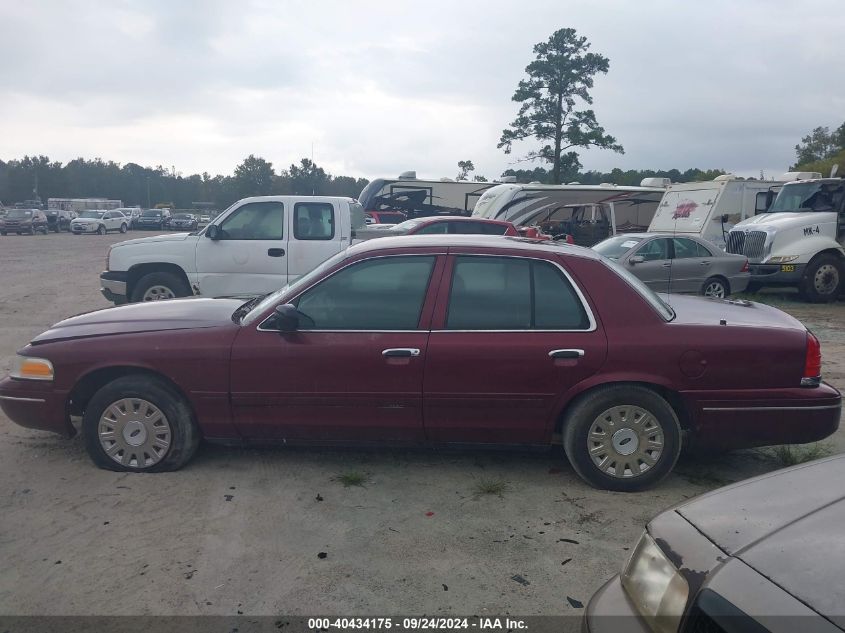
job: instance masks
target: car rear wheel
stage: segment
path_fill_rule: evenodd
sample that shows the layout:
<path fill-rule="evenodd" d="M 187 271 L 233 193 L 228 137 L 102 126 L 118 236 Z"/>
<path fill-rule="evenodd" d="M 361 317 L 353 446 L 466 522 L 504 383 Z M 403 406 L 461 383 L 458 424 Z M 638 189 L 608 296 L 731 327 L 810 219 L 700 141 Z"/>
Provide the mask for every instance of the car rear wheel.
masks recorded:
<path fill-rule="evenodd" d="M 177 470 L 190 460 L 197 448 L 199 441 L 199 432 L 191 411 L 184 398 L 165 382 L 149 376 L 125 376 L 110 382 L 94 394 L 83 415 L 83 429 L 86 448 L 92 460 L 99 467 L 113 471 L 154 472 Z"/>
<path fill-rule="evenodd" d="M 154 272 L 143 276 L 135 285 L 131 298 L 131 302 L 141 302 L 163 300 L 191 296 L 190 289 L 184 281 L 174 274 L 166 272 Z"/>
<path fill-rule="evenodd" d="M 100 235 L 105 235 L 107 231 L 104 225 L 100 225 L 97 230 L 97 234 Z"/>
<path fill-rule="evenodd" d="M 122 223 L 120 227 L 120 232 L 122 233 L 126 233 L 128 229 L 127 225 L 126 223 Z"/>
<path fill-rule="evenodd" d="M 674 467 L 681 449 L 680 426 L 674 410 L 663 398 L 649 389 L 634 385 L 614 385 L 596 388 L 576 402 L 568 411 L 563 423 L 563 443 L 566 454 L 575 471 L 587 482 L 597 488 L 627 492 L 645 489 L 662 480 Z"/>
<path fill-rule="evenodd" d="M 716 298 L 724 298 L 729 296 L 730 292 L 728 284 L 723 278 L 717 277 L 710 277 L 703 283 L 700 294 L 704 296 Z"/>
<path fill-rule="evenodd" d="M 799 290 L 803 298 L 812 303 L 823 303 L 835 301 L 842 292 L 845 282 L 845 267 L 840 259 L 834 255 L 825 254 L 816 257 L 808 264 L 800 283 Z"/>

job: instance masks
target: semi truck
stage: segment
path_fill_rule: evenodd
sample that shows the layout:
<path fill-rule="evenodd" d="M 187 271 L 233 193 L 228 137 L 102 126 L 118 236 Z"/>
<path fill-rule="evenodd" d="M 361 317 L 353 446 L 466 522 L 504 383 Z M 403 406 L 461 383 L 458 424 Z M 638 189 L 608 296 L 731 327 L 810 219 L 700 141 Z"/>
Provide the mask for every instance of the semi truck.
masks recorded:
<path fill-rule="evenodd" d="M 749 259 L 752 291 L 765 286 L 779 286 L 796 287 L 805 300 L 815 303 L 831 302 L 839 298 L 845 289 L 845 182 L 836 176 L 838 166 L 833 169 L 829 178 L 823 178 L 818 173 L 797 173 L 795 181 L 784 183 L 767 211 L 739 223 L 729 232 L 726 249 L 730 253 L 743 254 Z"/>

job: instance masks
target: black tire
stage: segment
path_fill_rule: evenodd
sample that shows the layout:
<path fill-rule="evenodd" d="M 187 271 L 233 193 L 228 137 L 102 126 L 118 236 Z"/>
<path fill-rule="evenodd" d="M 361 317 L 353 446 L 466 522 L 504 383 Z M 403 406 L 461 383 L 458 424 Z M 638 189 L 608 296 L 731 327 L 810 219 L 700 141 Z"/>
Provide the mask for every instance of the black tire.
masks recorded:
<path fill-rule="evenodd" d="M 93 462 L 100 468 L 121 472 L 160 472 L 177 470 L 186 464 L 194 454 L 199 444 L 200 434 L 191 410 L 184 398 L 173 388 L 162 380 L 146 375 L 131 375 L 116 379 L 99 389 L 89 402 L 83 415 L 82 426 L 86 448 Z M 100 442 L 98 433 L 101 417 L 111 405 L 124 398 L 140 398 L 152 404 L 163 413 L 170 427 L 170 441 L 167 450 L 157 463 L 140 467 L 129 463 L 121 464 L 110 457 Z"/>
<path fill-rule="evenodd" d="M 192 295 L 189 287 L 185 281 L 173 273 L 165 272 L 154 272 L 143 276 L 134 285 L 130 298 L 131 302 L 140 302 L 144 300 L 144 296 L 151 287 L 160 286 L 169 289 L 175 297 L 187 297 Z"/>
<path fill-rule="evenodd" d="M 126 233 L 128 229 L 127 225 L 126 223 L 122 223 L 120 228 L 120 232 L 122 233 Z"/>
<path fill-rule="evenodd" d="M 563 423 L 563 443 L 566 454 L 575 471 L 587 482 L 595 488 L 626 492 L 638 491 L 654 485 L 670 473 L 678 458 L 681 448 L 681 431 L 677 416 L 671 406 L 658 394 L 647 388 L 634 385 L 610 385 L 596 388 L 580 398 L 567 410 Z M 637 407 L 649 413 L 663 435 L 663 448 L 655 463 L 639 475 L 613 476 L 594 463 L 590 453 L 591 444 L 588 440 L 591 427 L 600 421 L 600 417 L 615 407 Z M 617 457 L 623 457 L 618 453 L 610 453 L 606 456 L 609 461 L 608 467 L 619 467 Z M 624 430 L 620 427 L 614 434 Z"/>
<path fill-rule="evenodd" d="M 747 286 L 744 292 L 749 294 L 753 294 L 758 292 L 762 289 L 763 285 L 758 282 L 750 282 Z"/>
<path fill-rule="evenodd" d="M 104 225 L 100 225 L 97 230 L 97 234 L 100 235 L 106 235 L 107 233 L 107 231 Z"/>
<path fill-rule="evenodd" d="M 799 292 L 806 301 L 813 303 L 828 303 L 836 300 L 845 288 L 845 267 L 841 258 L 831 254 L 822 254 L 813 258 L 806 268 L 799 285 Z"/>
<path fill-rule="evenodd" d="M 727 280 L 718 276 L 713 276 L 705 280 L 700 289 L 699 294 L 703 296 L 710 296 L 720 298 L 727 298 L 730 294 L 730 286 Z M 720 291 L 716 289 L 720 287 Z"/>

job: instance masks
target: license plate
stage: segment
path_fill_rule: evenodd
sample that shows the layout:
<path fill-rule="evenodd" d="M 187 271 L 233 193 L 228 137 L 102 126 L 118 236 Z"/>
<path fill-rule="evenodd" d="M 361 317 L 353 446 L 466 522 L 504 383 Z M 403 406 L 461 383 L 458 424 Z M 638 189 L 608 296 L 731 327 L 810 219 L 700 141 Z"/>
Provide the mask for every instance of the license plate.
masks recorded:
<path fill-rule="evenodd" d="M 782 265 L 781 268 L 781 272 L 795 272 L 795 265 L 789 264 L 787 265 Z"/>

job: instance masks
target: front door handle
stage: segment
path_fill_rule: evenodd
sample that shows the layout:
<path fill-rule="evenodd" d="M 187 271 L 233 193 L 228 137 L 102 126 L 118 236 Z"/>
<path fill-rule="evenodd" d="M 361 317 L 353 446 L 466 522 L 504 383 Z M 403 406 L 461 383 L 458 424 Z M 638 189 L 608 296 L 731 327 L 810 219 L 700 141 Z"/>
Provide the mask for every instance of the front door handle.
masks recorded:
<path fill-rule="evenodd" d="M 552 358 L 557 359 L 575 359 L 583 357 L 585 355 L 585 351 L 582 349 L 559 349 L 555 350 L 551 350 L 548 355 Z"/>
<path fill-rule="evenodd" d="M 667 262 L 662 264 L 662 267 L 667 268 L 669 268 L 671 266 L 671 262 Z"/>
<path fill-rule="evenodd" d="M 267 252 L 268 256 L 275 257 L 283 257 L 285 254 L 285 250 L 282 248 L 270 248 Z"/>
<path fill-rule="evenodd" d="M 387 358 L 392 357 L 416 357 L 420 355 L 420 350 L 416 348 L 390 348 L 382 351 L 382 355 Z"/>
<path fill-rule="evenodd" d="M 702 261 L 701 263 L 700 261 L 700 266 L 709 266 L 710 264 L 710 262 L 708 261 Z"/>

